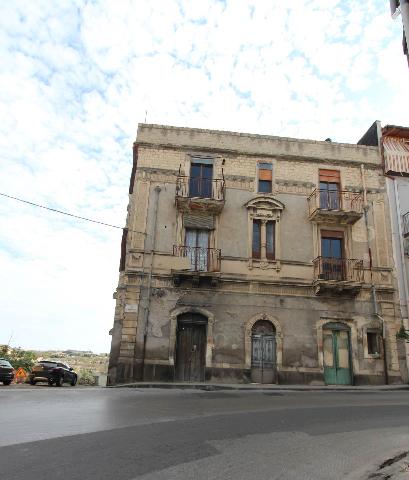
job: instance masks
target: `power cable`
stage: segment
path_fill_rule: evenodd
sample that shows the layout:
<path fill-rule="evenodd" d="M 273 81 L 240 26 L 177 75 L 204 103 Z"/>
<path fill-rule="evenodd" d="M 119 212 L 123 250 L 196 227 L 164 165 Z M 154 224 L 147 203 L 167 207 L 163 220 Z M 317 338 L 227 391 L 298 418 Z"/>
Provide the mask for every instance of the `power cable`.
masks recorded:
<path fill-rule="evenodd" d="M 123 227 L 117 226 L 103 222 L 91 219 L 73 214 L 55 209 L 49 207 L 25 200 L 9 195 L 0 192 L 0 195 L 29 205 L 41 208 L 57 213 L 69 216 L 83 220 L 102 225 L 118 229 L 123 229 Z M 146 235 L 146 233 L 130 229 L 128 231 L 141 234 Z"/>

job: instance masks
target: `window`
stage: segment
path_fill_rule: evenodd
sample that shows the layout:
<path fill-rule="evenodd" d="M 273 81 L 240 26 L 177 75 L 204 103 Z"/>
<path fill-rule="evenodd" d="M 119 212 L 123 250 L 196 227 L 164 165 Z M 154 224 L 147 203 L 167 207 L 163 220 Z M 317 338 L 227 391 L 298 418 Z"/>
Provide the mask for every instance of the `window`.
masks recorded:
<path fill-rule="evenodd" d="M 346 266 L 343 251 L 343 231 L 333 231 L 321 230 L 321 255 L 322 259 L 321 268 L 322 270 L 320 276 L 326 280 L 341 280 L 345 279 L 346 271 Z"/>
<path fill-rule="evenodd" d="M 189 197 L 212 198 L 213 165 L 213 161 L 210 159 L 193 159 L 191 165 L 189 187 Z"/>
<path fill-rule="evenodd" d="M 266 269 L 274 269 L 278 272 L 281 268 L 281 261 L 280 223 L 281 214 L 284 209 L 284 204 L 270 196 L 258 195 L 256 197 L 248 201 L 245 205 L 248 211 L 248 251 L 249 269 L 255 268 Z"/>
<path fill-rule="evenodd" d="M 258 166 L 258 193 L 272 193 L 272 165 L 268 163 L 260 163 Z"/>
<path fill-rule="evenodd" d="M 368 330 L 367 333 L 367 344 L 368 354 L 371 355 L 380 355 L 379 334 L 377 331 L 372 331 Z"/>
<path fill-rule="evenodd" d="M 266 255 L 267 259 L 275 259 L 275 222 L 269 221 L 266 224 Z"/>
<path fill-rule="evenodd" d="M 193 271 L 208 271 L 209 241 L 209 230 L 190 229 L 186 229 L 185 244 L 186 252 L 186 256 L 190 258 L 191 267 L 189 268 Z"/>
<path fill-rule="evenodd" d="M 333 170 L 320 170 L 319 173 L 320 206 L 321 209 L 332 210 L 336 210 L 340 209 L 340 172 Z"/>
<path fill-rule="evenodd" d="M 275 221 L 263 221 L 259 219 L 254 219 L 253 222 L 252 249 L 252 258 L 257 259 L 266 259 L 275 260 Z"/>
<path fill-rule="evenodd" d="M 253 220 L 253 227 L 252 248 L 252 257 L 257 259 L 261 258 L 261 221 L 259 220 Z"/>

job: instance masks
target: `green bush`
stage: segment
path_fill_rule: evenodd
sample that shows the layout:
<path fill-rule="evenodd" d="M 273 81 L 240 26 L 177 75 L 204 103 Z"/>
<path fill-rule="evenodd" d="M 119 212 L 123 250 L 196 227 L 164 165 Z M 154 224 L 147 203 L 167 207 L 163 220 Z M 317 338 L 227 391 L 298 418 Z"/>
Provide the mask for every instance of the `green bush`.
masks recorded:
<path fill-rule="evenodd" d="M 87 385 L 89 386 L 96 385 L 96 382 L 94 374 L 91 369 L 80 369 L 79 373 L 78 374 L 78 384 L 83 385 Z"/>

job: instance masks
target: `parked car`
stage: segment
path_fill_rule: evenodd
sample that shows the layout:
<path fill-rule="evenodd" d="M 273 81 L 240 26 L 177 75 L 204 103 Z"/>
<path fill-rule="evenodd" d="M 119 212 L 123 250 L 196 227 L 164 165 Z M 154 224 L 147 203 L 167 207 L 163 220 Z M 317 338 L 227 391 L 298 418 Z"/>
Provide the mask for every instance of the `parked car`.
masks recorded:
<path fill-rule="evenodd" d="M 63 386 L 63 383 L 70 383 L 71 386 L 75 386 L 77 382 L 77 375 L 72 368 L 65 364 L 58 362 L 45 360 L 47 361 L 41 361 L 36 364 L 29 375 L 29 384 L 34 385 L 38 382 L 47 382 L 51 386 L 54 384 L 59 387 Z"/>
<path fill-rule="evenodd" d="M 3 359 L 0 359 L 0 382 L 3 382 L 4 385 L 10 385 L 10 384 L 13 380 L 15 375 L 15 371 L 11 364 L 7 360 Z"/>

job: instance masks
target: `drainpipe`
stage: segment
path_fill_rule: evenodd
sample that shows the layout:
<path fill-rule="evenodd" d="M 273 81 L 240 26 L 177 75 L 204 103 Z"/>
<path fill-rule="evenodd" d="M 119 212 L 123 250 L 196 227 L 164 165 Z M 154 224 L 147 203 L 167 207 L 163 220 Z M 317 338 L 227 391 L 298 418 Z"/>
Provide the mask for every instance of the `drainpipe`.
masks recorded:
<path fill-rule="evenodd" d="M 389 384 L 389 380 L 387 364 L 386 347 L 386 334 L 385 321 L 383 317 L 378 314 L 377 301 L 376 297 L 376 293 L 374 285 L 372 287 L 372 292 L 374 307 L 374 314 L 382 323 L 382 336 L 383 358 L 383 362 L 384 372 L 385 384 L 387 385 Z"/>
<path fill-rule="evenodd" d="M 388 385 L 389 381 L 387 365 L 386 350 L 386 334 L 385 323 L 384 318 L 380 316 L 378 312 L 378 308 L 375 285 L 373 280 L 372 259 L 372 255 L 369 238 L 370 238 L 370 234 L 368 218 L 368 213 L 369 207 L 367 199 L 367 194 L 364 170 L 364 166 L 365 165 L 361 164 L 361 176 L 363 189 L 364 207 L 364 216 L 367 235 L 367 244 L 369 259 L 371 291 L 372 295 L 373 309 L 373 313 L 377 318 L 381 320 L 382 324 L 382 336 L 383 358 L 383 364 L 385 384 Z"/>
<path fill-rule="evenodd" d="M 146 300 L 146 304 L 144 314 L 144 334 L 143 341 L 142 364 L 142 380 L 144 380 L 145 358 L 147 338 L 149 322 L 150 305 L 151 295 L 151 289 L 153 266 L 153 261 L 156 243 L 157 218 L 158 210 L 159 195 L 161 191 L 161 186 L 156 186 L 154 190 L 155 194 L 154 201 L 154 219 L 152 236 L 150 257 L 150 261 L 148 279 Z"/>

